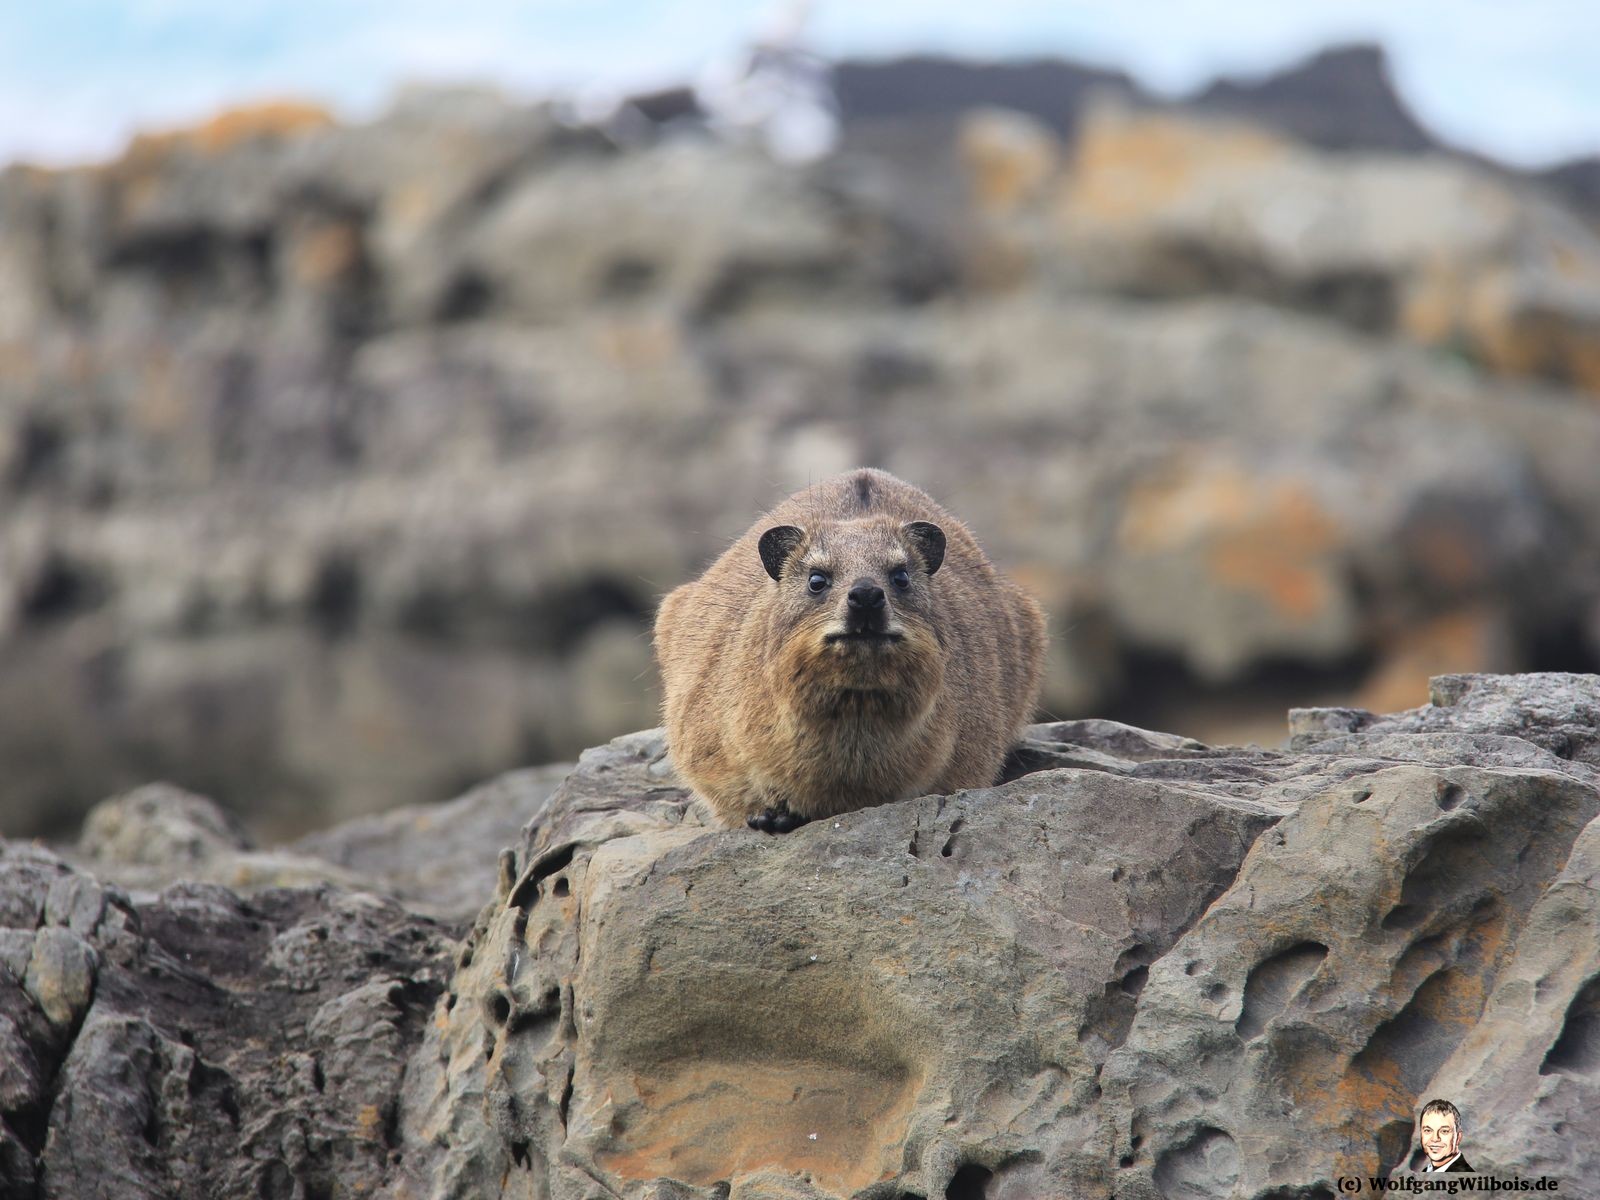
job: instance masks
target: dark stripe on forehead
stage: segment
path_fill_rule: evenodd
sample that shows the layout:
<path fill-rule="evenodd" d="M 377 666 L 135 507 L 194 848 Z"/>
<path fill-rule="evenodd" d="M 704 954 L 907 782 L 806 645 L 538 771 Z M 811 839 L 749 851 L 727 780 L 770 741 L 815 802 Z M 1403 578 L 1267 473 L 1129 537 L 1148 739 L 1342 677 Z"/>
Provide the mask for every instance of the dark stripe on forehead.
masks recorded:
<path fill-rule="evenodd" d="M 856 496 L 858 507 L 862 510 L 870 509 L 872 502 L 872 480 L 870 475 L 863 471 L 856 476 L 855 485 Z"/>

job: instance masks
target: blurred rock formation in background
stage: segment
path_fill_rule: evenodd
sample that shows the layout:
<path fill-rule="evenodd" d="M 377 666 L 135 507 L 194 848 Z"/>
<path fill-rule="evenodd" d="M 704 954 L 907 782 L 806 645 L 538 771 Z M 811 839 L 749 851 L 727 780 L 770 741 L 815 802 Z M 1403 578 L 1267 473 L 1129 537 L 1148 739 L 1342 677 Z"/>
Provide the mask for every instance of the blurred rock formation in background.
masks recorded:
<path fill-rule="evenodd" d="M 310 106 L 278 105 L 227 114 L 198 130 L 137 140 L 117 162 L 72 171 L 11 167 L 0 177 L 0 826 L 11 836 L 66 829 L 110 792 L 161 777 L 219 798 L 265 835 L 454 793 L 502 768 L 549 761 L 655 720 L 648 626 L 657 597 L 701 568 L 760 511 L 801 484 L 855 465 L 881 465 L 934 493 L 1050 610 L 1049 716 L 1113 716 L 1217 741 L 1271 739 L 1285 704 L 1352 703 L 1384 712 L 1422 702 L 1431 672 L 1595 668 L 1600 651 L 1600 161 L 1526 177 L 1436 144 L 1393 95 L 1377 52 L 1358 47 L 1260 82 L 1221 81 L 1187 104 L 1157 103 L 1124 76 L 1057 62 L 987 67 L 923 59 L 837 68 L 838 148 L 807 167 L 789 166 L 711 135 L 689 94 L 644 98 L 602 126 L 470 90 L 408 93 L 377 123 L 344 128 Z"/>

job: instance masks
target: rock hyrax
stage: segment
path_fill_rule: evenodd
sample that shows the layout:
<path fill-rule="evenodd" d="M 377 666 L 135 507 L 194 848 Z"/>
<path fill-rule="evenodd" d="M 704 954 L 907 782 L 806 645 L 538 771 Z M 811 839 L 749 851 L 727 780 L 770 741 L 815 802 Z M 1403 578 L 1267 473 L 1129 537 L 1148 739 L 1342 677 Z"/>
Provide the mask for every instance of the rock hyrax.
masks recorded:
<path fill-rule="evenodd" d="M 811 819 L 918 795 L 992 785 L 1032 711 L 1040 682 L 1045 633 L 1040 607 L 992 566 L 966 527 L 918 489 L 884 472 L 862 468 L 793 494 L 749 530 L 700 577 L 666 596 L 655 623 L 655 643 L 663 677 L 669 746 L 678 771 L 726 823 L 783 833 Z"/>

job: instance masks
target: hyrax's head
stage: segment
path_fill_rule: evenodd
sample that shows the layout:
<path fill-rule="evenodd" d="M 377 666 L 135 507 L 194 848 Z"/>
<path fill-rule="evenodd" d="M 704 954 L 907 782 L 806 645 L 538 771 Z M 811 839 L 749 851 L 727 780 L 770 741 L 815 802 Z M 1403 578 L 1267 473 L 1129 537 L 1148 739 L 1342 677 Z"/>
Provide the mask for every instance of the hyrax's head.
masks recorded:
<path fill-rule="evenodd" d="M 760 560 L 775 584 L 775 599 L 770 608 L 770 632 L 777 642 L 777 676 L 785 682 L 820 691 L 923 691 L 937 687 L 942 670 L 939 643 L 934 627 L 936 574 L 944 562 L 945 535 L 937 525 L 925 521 L 903 522 L 884 516 L 817 522 L 809 529 L 787 524 L 767 530 L 759 539 Z"/>

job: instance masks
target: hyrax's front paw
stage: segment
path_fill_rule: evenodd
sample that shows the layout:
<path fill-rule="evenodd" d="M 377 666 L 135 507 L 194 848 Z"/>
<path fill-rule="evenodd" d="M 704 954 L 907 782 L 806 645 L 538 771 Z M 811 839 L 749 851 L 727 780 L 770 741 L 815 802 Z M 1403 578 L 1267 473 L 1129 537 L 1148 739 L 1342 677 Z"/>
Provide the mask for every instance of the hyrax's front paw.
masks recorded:
<path fill-rule="evenodd" d="M 798 815 L 792 812 L 784 805 L 779 804 L 750 815 L 747 819 L 747 823 L 752 829 L 771 834 L 781 834 L 789 832 L 808 822 L 809 818 Z"/>

